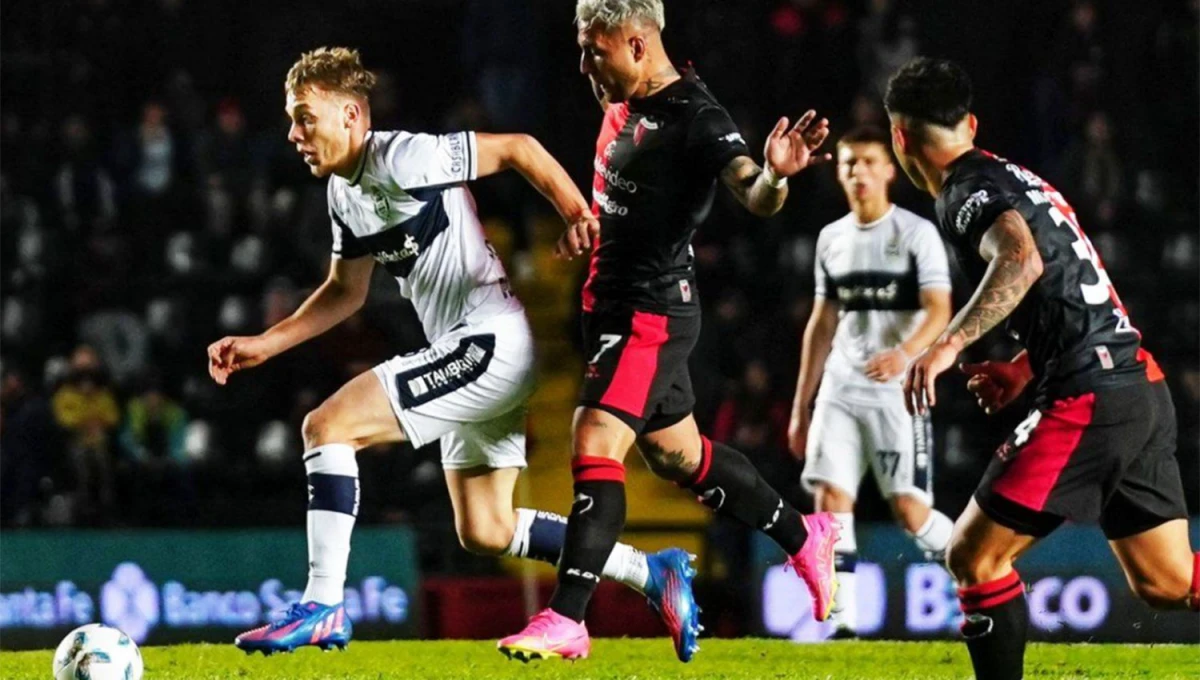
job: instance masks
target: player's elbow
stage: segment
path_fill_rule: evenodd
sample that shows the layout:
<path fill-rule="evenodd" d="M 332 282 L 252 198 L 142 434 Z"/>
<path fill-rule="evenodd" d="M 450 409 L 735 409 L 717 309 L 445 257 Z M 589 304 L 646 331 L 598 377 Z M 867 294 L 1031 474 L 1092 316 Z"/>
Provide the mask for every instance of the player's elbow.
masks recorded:
<path fill-rule="evenodd" d="M 1026 256 L 1023 264 L 1030 284 L 1041 276 L 1044 270 L 1044 263 L 1040 254 L 1036 248 L 1033 248 Z"/>

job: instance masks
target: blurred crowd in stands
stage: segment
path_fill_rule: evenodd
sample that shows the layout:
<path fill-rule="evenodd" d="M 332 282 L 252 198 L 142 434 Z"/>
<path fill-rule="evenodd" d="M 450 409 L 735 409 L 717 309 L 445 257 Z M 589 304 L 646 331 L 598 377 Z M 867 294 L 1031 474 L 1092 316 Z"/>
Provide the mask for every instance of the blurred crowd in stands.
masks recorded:
<path fill-rule="evenodd" d="M 297 437 L 302 416 L 350 377 L 389 355 L 419 347 L 425 340 L 390 279 L 377 278 L 367 309 L 335 330 L 219 390 L 206 375 L 204 347 L 224 334 L 252 334 L 290 314 L 326 271 L 330 238 L 323 183 L 312 179 L 285 140 L 281 79 L 299 51 L 327 43 L 357 44 L 382 80 L 373 102 L 375 126 L 434 131 L 469 128 L 532 131 L 586 188 L 599 112 L 578 72 L 570 3 L 561 0 L 355 1 L 329 15 L 328 3 L 292 2 L 288 10 L 223 0 L 77 0 L 6 6 L 0 60 L 3 89 L 0 170 L 2 417 L 0 424 L 0 517 L 5 527 L 295 525 L 305 490 Z M 1196 511 L 1200 396 L 1198 254 L 1197 2 L 1112 2 L 922 3 L 891 0 L 676 0 L 667 5 L 667 47 L 680 64 L 690 62 L 737 119 L 753 149 L 778 117 L 817 107 L 839 132 L 864 121 L 887 125 L 880 101 L 889 73 L 916 54 L 954 57 L 975 76 L 981 145 L 1025 164 L 1057 185 L 1074 204 L 1137 324 L 1171 379 L 1180 419 L 1180 453 L 1192 510 Z M 847 209 L 828 166 L 796 179 L 785 211 L 765 222 L 749 215 L 722 191 L 695 248 L 706 326 L 693 360 L 699 420 L 712 435 L 745 451 L 799 504 L 799 464 L 786 452 L 785 435 L 803 327 L 811 305 L 813 254 L 817 231 Z M 937 423 L 939 505 L 956 514 L 1017 410 L 989 422 L 967 397 L 960 379 L 943 380 Z M 436 451 L 364 455 L 364 521 L 421 521 L 448 518 Z M 481 182 L 475 188 L 481 212 L 510 226 L 517 248 L 509 268 L 518 279 L 533 277 L 531 223 L 549 207 L 515 175 Z M 897 202 L 928 216 L 933 206 L 900 178 L 893 189 Z M 1001 339 L 974 351 L 999 358 L 1016 350 Z"/>

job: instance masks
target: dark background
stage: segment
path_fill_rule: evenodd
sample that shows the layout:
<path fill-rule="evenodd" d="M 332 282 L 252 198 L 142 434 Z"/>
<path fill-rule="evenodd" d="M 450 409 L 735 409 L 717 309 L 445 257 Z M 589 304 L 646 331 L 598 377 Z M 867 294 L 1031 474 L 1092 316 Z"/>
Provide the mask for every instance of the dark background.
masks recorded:
<path fill-rule="evenodd" d="M 0 216 L 4 393 L 0 519 L 6 529 L 45 526 L 208 526 L 295 525 L 304 489 L 297 437 L 300 418 L 336 387 L 382 358 L 424 344 L 418 326 L 390 280 L 380 279 L 367 308 L 347 324 L 218 393 L 205 374 L 203 348 L 221 335 L 255 333 L 289 313 L 326 271 L 330 241 L 323 182 L 311 178 L 286 141 L 282 78 L 300 52 L 322 45 L 354 45 L 382 79 L 373 98 L 374 126 L 432 132 L 465 129 L 533 132 L 585 188 L 601 113 L 578 69 L 572 3 L 562 0 L 276 2 L 83 0 L 6 3 L 0 28 Z M 856 122 L 886 123 L 879 100 L 888 74 L 916 54 L 956 58 L 974 79 L 980 145 L 1029 167 L 1057 185 L 1073 203 L 1134 320 L 1169 376 L 1181 421 L 1179 455 L 1192 513 L 1197 512 L 1200 375 L 1197 258 L 1198 97 L 1197 2 L 920 2 L 827 0 L 669 1 L 666 44 L 677 65 L 691 63 L 737 120 L 756 155 L 775 118 L 817 108 L 840 133 Z M 795 179 L 786 209 L 766 222 L 745 214 L 724 191 L 695 243 L 707 326 L 692 361 L 703 428 L 741 447 L 801 506 L 810 503 L 795 486 L 799 471 L 783 444 L 803 325 L 811 305 L 812 254 L 818 229 L 847 210 L 831 166 Z M 364 523 L 403 522 L 418 526 L 426 571 L 490 568 L 457 549 L 435 450 L 397 452 L 364 460 Z M 1023 410 L 987 420 L 967 397 L 960 377 L 940 383 L 936 488 L 939 508 L 954 516 L 964 505 L 989 455 Z M 533 277 L 529 253 L 549 207 L 513 175 L 475 184 L 481 214 L 509 225 L 515 250 L 509 267 L 519 280 Z M 892 194 L 901 205 L 931 216 L 931 201 L 900 178 Z M 995 339 L 971 350 L 971 356 L 1011 357 L 1015 347 Z M 883 506 L 866 492 L 864 518 L 883 519 Z"/>

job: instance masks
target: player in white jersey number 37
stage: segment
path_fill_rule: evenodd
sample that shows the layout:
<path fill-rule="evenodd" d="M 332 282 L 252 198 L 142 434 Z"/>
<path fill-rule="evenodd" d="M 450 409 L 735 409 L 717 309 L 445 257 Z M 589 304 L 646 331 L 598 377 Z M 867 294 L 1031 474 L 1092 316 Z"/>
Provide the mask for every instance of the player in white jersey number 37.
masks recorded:
<path fill-rule="evenodd" d="M 235 644 L 249 652 L 289 651 L 301 645 L 343 648 L 350 640 L 352 624 L 342 604 L 351 537 L 358 509 L 357 451 L 373 444 L 408 441 L 418 448 L 438 440 L 461 545 L 474 552 L 557 562 L 565 539 L 566 519 L 555 514 L 513 508 L 513 488 L 525 460 L 526 403 L 533 389 L 533 340 L 522 306 L 509 288 L 504 269 L 485 239 L 466 182 L 513 167 L 552 203 L 569 225 L 599 230 L 588 204 L 560 165 L 531 136 L 464 133 L 440 135 L 371 131 L 368 96 L 376 78 L 362 66 L 357 50 L 323 47 L 301 56 L 285 80 L 290 139 L 315 177 L 328 177 L 328 200 L 333 233 L 333 254 L 328 277 L 292 316 L 254 337 L 225 337 L 208 347 L 209 371 L 218 384 L 335 326 L 363 306 L 376 262 L 396 278 L 403 295 L 412 301 L 431 346 L 421 351 L 392 358 L 351 380 L 306 417 L 302 429 L 309 498 L 307 517 L 309 576 L 303 598 L 273 623 L 239 635 Z M 638 589 L 662 612 L 664 598 L 680 597 L 680 587 L 664 588 L 667 582 L 684 585 L 689 599 L 692 571 L 687 554 L 674 548 L 649 556 L 621 543 L 611 553 L 602 574 Z"/>
<path fill-rule="evenodd" d="M 801 483 L 814 494 L 818 511 L 834 512 L 843 529 L 834 550 L 839 588 L 834 609 L 835 637 L 853 637 L 856 629 L 854 504 L 859 483 L 868 468 L 898 521 L 930 556 L 940 561 L 954 523 L 932 507 L 933 442 L 928 416 L 910 416 L 904 407 L 901 381 L 909 360 L 930 345 L 946 327 L 951 315 L 950 284 L 946 252 L 933 224 L 889 202 L 888 188 L 895 175 L 886 132 L 863 126 L 844 135 L 837 145 L 838 177 L 852 211 L 824 228 L 819 236 L 814 267 L 816 280 L 813 311 L 804 335 L 800 373 L 789 432 L 790 448 L 796 457 L 806 459 Z"/>

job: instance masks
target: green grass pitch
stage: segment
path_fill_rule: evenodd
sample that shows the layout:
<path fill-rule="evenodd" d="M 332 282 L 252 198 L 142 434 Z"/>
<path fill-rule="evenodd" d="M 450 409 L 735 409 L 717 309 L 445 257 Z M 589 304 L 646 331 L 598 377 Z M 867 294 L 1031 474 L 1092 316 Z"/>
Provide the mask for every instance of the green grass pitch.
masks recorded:
<path fill-rule="evenodd" d="M 667 640 L 601 639 L 593 642 L 592 658 L 572 663 L 554 659 L 526 664 L 506 660 L 489 641 L 428 641 L 354 642 L 346 652 L 321 652 L 307 647 L 289 655 L 248 656 L 229 645 L 188 645 L 143 648 L 147 680 L 254 678 L 287 679 L 454 679 L 471 680 L 519 678 L 523 680 L 563 679 L 582 680 L 617 679 L 644 680 L 673 678 L 717 679 L 965 678 L 971 675 L 966 649 L 960 642 L 842 642 L 818 645 L 799 645 L 777 640 L 702 640 L 701 652 L 691 664 L 678 664 Z M 1060 678 L 1200 678 L 1200 645 L 1093 645 L 1033 644 L 1027 654 L 1026 675 L 1027 679 Z M 0 653 L 0 678 L 50 678 L 51 651 Z"/>

